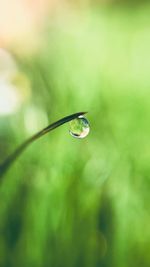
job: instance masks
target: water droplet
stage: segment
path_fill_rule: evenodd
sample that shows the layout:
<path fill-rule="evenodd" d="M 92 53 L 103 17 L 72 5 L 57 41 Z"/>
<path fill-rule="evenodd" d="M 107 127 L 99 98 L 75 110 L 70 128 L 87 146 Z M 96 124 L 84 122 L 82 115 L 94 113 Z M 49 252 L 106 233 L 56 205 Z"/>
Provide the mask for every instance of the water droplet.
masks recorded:
<path fill-rule="evenodd" d="M 90 129 L 88 120 L 84 117 L 83 116 L 79 116 L 79 117 L 71 121 L 70 121 L 69 125 L 70 123 L 70 127 L 69 131 L 72 136 L 76 138 L 82 138 L 86 137 L 89 133 Z"/>

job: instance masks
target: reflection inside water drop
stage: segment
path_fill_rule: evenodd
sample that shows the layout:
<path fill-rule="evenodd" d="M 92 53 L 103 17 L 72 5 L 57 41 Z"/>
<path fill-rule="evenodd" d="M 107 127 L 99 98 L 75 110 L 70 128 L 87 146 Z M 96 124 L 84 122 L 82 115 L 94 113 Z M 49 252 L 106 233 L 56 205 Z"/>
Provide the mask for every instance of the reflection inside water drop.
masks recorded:
<path fill-rule="evenodd" d="M 90 129 L 88 120 L 84 117 L 83 116 L 79 116 L 79 117 L 73 120 L 68 124 L 70 124 L 70 128 L 69 131 L 72 136 L 76 138 L 82 138 L 86 137 L 89 133 Z"/>

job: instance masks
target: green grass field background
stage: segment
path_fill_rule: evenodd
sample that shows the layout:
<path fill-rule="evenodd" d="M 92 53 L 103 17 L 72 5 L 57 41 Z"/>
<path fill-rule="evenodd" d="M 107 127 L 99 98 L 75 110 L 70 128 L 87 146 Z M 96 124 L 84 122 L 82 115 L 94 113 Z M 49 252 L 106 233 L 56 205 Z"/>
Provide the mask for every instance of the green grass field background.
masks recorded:
<path fill-rule="evenodd" d="M 20 55 L 15 57 L 19 70 L 29 82 L 30 96 L 18 112 L 10 116 L 0 116 L 0 157 L 1 161 L 19 144 L 33 133 L 52 122 L 66 115 L 81 111 L 88 111 L 87 117 L 90 123 L 91 130 L 89 136 L 82 140 L 75 139 L 69 135 L 67 124 L 39 140 L 29 147 L 10 169 L 1 182 L 0 189 L 0 266 L 7 267 L 150 267 L 150 261 L 150 145 L 150 25 L 149 6 L 135 8 L 112 8 L 75 10 L 65 11 L 54 18 L 53 22 L 48 22 L 42 37 L 42 44 L 37 54 L 29 57 Z M 19 86 L 25 88 L 25 80 L 18 76 Z"/>

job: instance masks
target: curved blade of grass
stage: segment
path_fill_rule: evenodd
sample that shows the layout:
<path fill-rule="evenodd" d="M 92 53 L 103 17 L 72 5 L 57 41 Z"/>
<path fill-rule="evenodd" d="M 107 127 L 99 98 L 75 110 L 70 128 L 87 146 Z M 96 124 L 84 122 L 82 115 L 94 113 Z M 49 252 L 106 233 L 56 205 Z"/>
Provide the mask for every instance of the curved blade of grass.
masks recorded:
<path fill-rule="evenodd" d="M 74 119 L 87 113 L 88 112 L 79 112 L 65 117 L 51 124 L 34 135 L 32 136 L 24 142 L 11 154 L 10 154 L 0 166 L 0 177 L 2 177 L 12 164 L 29 145 L 39 138 L 48 133 L 56 128 L 57 128 L 65 123 L 66 123 Z"/>

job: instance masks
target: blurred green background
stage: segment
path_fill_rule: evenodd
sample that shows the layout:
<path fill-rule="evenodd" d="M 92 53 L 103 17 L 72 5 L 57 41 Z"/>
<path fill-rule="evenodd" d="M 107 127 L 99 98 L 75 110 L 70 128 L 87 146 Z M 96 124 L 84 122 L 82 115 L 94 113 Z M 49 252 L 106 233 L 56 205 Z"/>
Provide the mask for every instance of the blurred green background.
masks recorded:
<path fill-rule="evenodd" d="M 113 1 L 101 4 L 97 1 L 90 2 L 79 1 L 75 3 L 63 3 L 50 13 L 46 17 L 43 29 L 38 33 L 38 44 L 35 52 L 24 52 L 23 47 L 30 46 L 30 39 L 24 40 L 24 46 L 14 44 L 0 50 L 0 158 L 1 162 L 23 141 L 37 131 L 58 119 L 75 112 L 88 111 L 87 117 L 90 123 L 91 130 L 89 136 L 81 140 L 69 136 L 67 124 L 57 129 L 39 140 L 29 147 L 15 163 L 0 182 L 0 266 L 5 267 L 137 267 L 150 267 L 150 122 L 150 9 L 150 5 L 142 3 L 117 3 Z"/>

